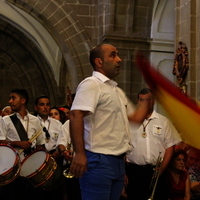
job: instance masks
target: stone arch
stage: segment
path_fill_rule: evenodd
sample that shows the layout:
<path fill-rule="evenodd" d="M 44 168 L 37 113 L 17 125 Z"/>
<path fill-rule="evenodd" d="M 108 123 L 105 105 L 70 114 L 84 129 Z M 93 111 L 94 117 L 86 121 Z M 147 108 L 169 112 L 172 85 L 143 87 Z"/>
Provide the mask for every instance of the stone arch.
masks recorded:
<path fill-rule="evenodd" d="M 17 29 L 1 19 L 0 22 L 0 63 L 1 85 L 0 91 L 1 95 L 1 99 L 0 102 L 6 104 L 8 100 L 9 92 L 14 88 L 25 88 L 28 92 L 30 96 L 30 104 L 28 108 L 29 110 L 33 110 L 32 106 L 34 102 L 34 98 L 39 95 L 44 94 L 48 95 L 52 101 L 53 104 L 59 102 L 53 97 L 58 96 L 56 88 L 56 83 L 53 74 L 49 68 L 48 62 L 44 59 L 43 55 L 39 52 L 35 46 L 29 38 Z M 46 74 L 46 76 L 42 75 Z"/>
<path fill-rule="evenodd" d="M 92 69 L 88 61 L 88 54 L 92 46 L 89 38 L 78 18 L 71 7 L 68 5 L 66 5 L 64 1 L 44 0 L 40 1 L 36 0 L 6 0 L 26 12 L 33 17 L 42 24 L 51 35 L 57 43 L 62 53 L 64 59 L 67 65 L 68 70 L 70 75 L 71 85 L 72 88 L 75 88 L 80 81 L 85 77 L 91 74 Z"/>
<path fill-rule="evenodd" d="M 32 32 L 26 30 L 19 24 L 4 16 L 1 11 L 0 21 L 2 41 L 6 41 L 6 45 L 4 47 L 0 47 L 0 59 L 1 71 L 4 76 L 1 80 L 4 85 L 2 85 L 1 90 L 3 95 L 0 101 L 3 105 L 7 103 L 8 93 L 14 86 L 28 88 L 31 98 L 32 104 L 35 97 L 41 94 L 47 94 L 51 99 L 53 105 L 58 105 L 66 103 L 66 89 L 69 85 L 73 92 L 80 81 L 87 76 L 91 75 L 92 68 L 91 67 L 88 60 L 88 55 L 92 45 L 90 39 L 83 26 L 71 7 L 62 1 L 45 0 L 41 1 L 31 0 L 32 1 L 18 0 L 6 0 L 4 1 L 14 9 L 21 10 L 20 14 L 26 13 L 25 18 L 31 16 L 40 23 L 56 42 L 61 52 L 61 61 L 59 67 L 53 66 L 45 56 L 45 52 L 40 43 Z M 15 56 L 13 56 L 13 52 L 5 47 L 9 42 L 15 44 L 15 49 L 20 49 L 20 51 L 16 51 Z M 16 77 L 9 81 L 15 84 L 8 85 L 6 74 L 10 74 L 11 77 Z M 27 63 L 23 63 L 23 59 L 28 61 Z M 30 65 L 31 69 L 25 66 Z M 61 78 L 58 80 L 55 78 L 57 77 Z M 35 30 L 39 27 L 35 26 Z"/>

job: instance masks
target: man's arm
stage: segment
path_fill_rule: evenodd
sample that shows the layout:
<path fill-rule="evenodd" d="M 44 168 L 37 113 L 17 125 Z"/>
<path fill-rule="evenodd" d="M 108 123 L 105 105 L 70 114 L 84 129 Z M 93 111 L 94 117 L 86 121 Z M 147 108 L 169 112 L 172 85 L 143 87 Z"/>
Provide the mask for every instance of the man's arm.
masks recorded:
<path fill-rule="evenodd" d="M 24 149 L 26 150 L 30 148 L 32 143 L 28 141 L 14 141 L 0 140 L 0 144 L 1 143 L 7 144 L 15 148 L 17 147 L 23 149 Z"/>
<path fill-rule="evenodd" d="M 70 167 L 70 172 L 75 175 L 74 176 L 78 178 L 82 176 L 82 175 L 87 169 L 87 161 L 85 152 L 84 135 L 84 123 L 83 118 L 89 113 L 87 112 L 86 112 L 78 110 L 72 110 L 70 113 L 70 134 L 73 146 L 73 149 L 75 153 Z"/>
<path fill-rule="evenodd" d="M 58 151 L 61 156 L 63 156 L 66 161 L 72 161 L 73 155 L 73 151 L 69 149 L 65 146 L 63 144 L 59 144 L 57 147 Z"/>
<path fill-rule="evenodd" d="M 160 174 L 162 174 L 162 173 L 167 167 L 169 163 L 174 152 L 175 146 L 170 146 L 172 147 L 167 148 L 164 156 L 161 168 Z"/>
<path fill-rule="evenodd" d="M 190 181 L 188 176 L 186 182 L 185 195 L 184 200 L 190 200 L 190 195 L 191 197 L 190 192 Z"/>
<path fill-rule="evenodd" d="M 149 101 L 145 101 L 141 102 L 139 101 L 136 107 L 136 108 L 132 114 L 128 116 L 129 121 L 136 123 L 141 124 L 147 116 L 150 106 L 150 105 Z"/>

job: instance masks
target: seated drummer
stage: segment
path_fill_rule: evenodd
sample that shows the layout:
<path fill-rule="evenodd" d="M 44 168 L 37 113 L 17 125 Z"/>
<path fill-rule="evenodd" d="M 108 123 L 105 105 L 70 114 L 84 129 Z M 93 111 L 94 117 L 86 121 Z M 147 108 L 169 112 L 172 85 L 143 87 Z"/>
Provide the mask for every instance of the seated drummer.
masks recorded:
<path fill-rule="evenodd" d="M 2 125 L 0 133 L 0 143 L 7 144 L 15 148 L 19 155 L 21 160 L 26 156 L 36 149 L 44 149 L 45 137 L 44 133 L 41 126 L 39 119 L 33 115 L 32 115 L 27 111 L 26 107 L 29 99 L 29 95 L 25 89 L 13 89 L 10 94 L 9 103 L 14 113 L 9 116 L 4 116 L 2 119 Z M 35 188 L 31 188 L 27 187 L 25 183 L 19 178 L 16 178 L 15 180 L 5 186 L 1 186 L 0 195 L 2 200 L 14 200 L 12 199 L 28 200 L 26 199 L 32 200 L 35 192 Z M 33 136 L 37 135 L 37 137 Z"/>
<path fill-rule="evenodd" d="M 10 94 L 9 105 L 10 103 L 11 108 L 14 113 L 13 114 L 8 116 L 4 116 L 2 119 L 2 130 L 0 133 L 0 143 L 8 144 L 15 148 L 19 153 L 20 155 L 21 161 L 24 157 L 24 152 L 27 154 L 32 153 L 30 152 L 34 150 L 40 148 L 44 149 L 45 138 L 40 122 L 37 117 L 34 116 L 27 111 L 26 107 L 29 99 L 29 95 L 25 89 L 13 89 Z M 31 139 L 36 133 L 39 136 L 34 139 L 36 140 L 31 141 Z M 19 152 L 25 151 L 22 153 Z"/>
<path fill-rule="evenodd" d="M 49 97 L 45 95 L 44 95 L 37 97 L 35 100 L 35 105 L 34 107 L 36 112 L 35 114 L 38 118 L 40 121 L 41 126 L 45 127 L 43 129 L 45 133 L 45 147 L 49 154 L 51 154 L 54 158 L 58 158 L 59 154 L 57 150 L 56 152 L 56 146 L 58 138 L 62 131 L 62 123 L 59 121 L 53 118 L 49 117 L 49 116 L 51 105 Z"/>

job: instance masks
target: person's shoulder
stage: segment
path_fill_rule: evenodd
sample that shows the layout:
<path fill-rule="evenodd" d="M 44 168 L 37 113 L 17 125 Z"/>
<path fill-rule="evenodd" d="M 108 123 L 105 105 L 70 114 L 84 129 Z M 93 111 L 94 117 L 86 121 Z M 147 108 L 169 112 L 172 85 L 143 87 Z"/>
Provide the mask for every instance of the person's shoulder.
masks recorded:
<path fill-rule="evenodd" d="M 118 91 L 124 93 L 125 94 L 124 90 L 118 86 L 116 87 Z"/>
<path fill-rule="evenodd" d="M 96 78 L 93 76 L 89 76 L 91 77 L 87 77 L 80 82 L 80 84 L 84 83 L 85 82 L 91 81 L 95 81 Z"/>
<path fill-rule="evenodd" d="M 93 86 L 94 84 L 94 83 L 98 81 L 97 78 L 90 76 L 92 77 L 88 77 L 83 80 L 79 83 L 78 88 L 80 87 L 87 86 Z"/>
<path fill-rule="evenodd" d="M 62 129 L 65 130 L 65 129 L 69 130 L 69 124 L 70 120 L 68 120 L 63 124 L 62 125 Z"/>
<path fill-rule="evenodd" d="M 40 119 L 36 116 L 32 114 L 28 113 L 28 116 L 27 114 L 29 121 L 39 124 L 40 124 Z"/>
<path fill-rule="evenodd" d="M 30 113 L 29 112 L 27 116 L 30 118 L 39 120 L 40 119 L 36 116 Z"/>
<path fill-rule="evenodd" d="M 162 120 L 169 121 L 170 121 L 167 117 L 162 114 L 161 114 L 154 110 L 154 113 L 153 113 L 157 119 L 158 118 Z"/>
<path fill-rule="evenodd" d="M 63 124 L 62 125 L 63 127 L 68 126 L 69 126 L 69 124 L 70 120 L 68 120 Z"/>
<path fill-rule="evenodd" d="M 103 82 L 97 78 L 95 77 L 89 77 L 87 78 L 82 81 L 81 82 L 78 86 L 77 89 L 77 91 L 81 90 L 82 91 L 90 92 L 91 90 L 96 91 L 97 89 L 97 87 L 98 89 L 100 85 L 104 83 Z"/>
<path fill-rule="evenodd" d="M 62 124 L 59 120 L 49 117 L 50 123 L 54 124 L 55 125 L 62 125 Z"/>
<path fill-rule="evenodd" d="M 15 114 L 14 112 L 13 114 L 4 116 L 3 118 L 2 116 L 2 120 L 5 121 L 12 120 L 9 118 Z"/>

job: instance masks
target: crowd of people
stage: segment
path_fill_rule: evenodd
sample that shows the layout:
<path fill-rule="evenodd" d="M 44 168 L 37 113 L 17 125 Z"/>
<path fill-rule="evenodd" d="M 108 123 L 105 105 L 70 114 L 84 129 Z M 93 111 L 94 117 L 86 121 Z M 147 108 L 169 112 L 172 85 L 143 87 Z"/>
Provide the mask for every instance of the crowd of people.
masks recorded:
<path fill-rule="evenodd" d="M 49 97 L 44 95 L 35 98 L 34 113 L 30 114 L 26 107 L 29 100 L 28 92 L 24 89 L 13 89 L 10 93 L 9 105 L 1 110 L 0 125 L 0 197 L 3 200 L 20 199 L 41 200 L 117 200 L 121 199 L 134 200 L 179 200 L 200 199 L 200 150 L 184 143 L 176 129 L 169 119 L 154 110 L 155 99 L 150 88 L 144 88 L 138 92 L 138 100 L 136 106 L 131 102 L 113 79 L 119 74 L 121 61 L 117 48 L 109 44 L 100 44 L 90 51 L 90 62 L 94 70 L 92 76 L 83 80 L 78 86 L 71 106 L 52 106 Z"/>

